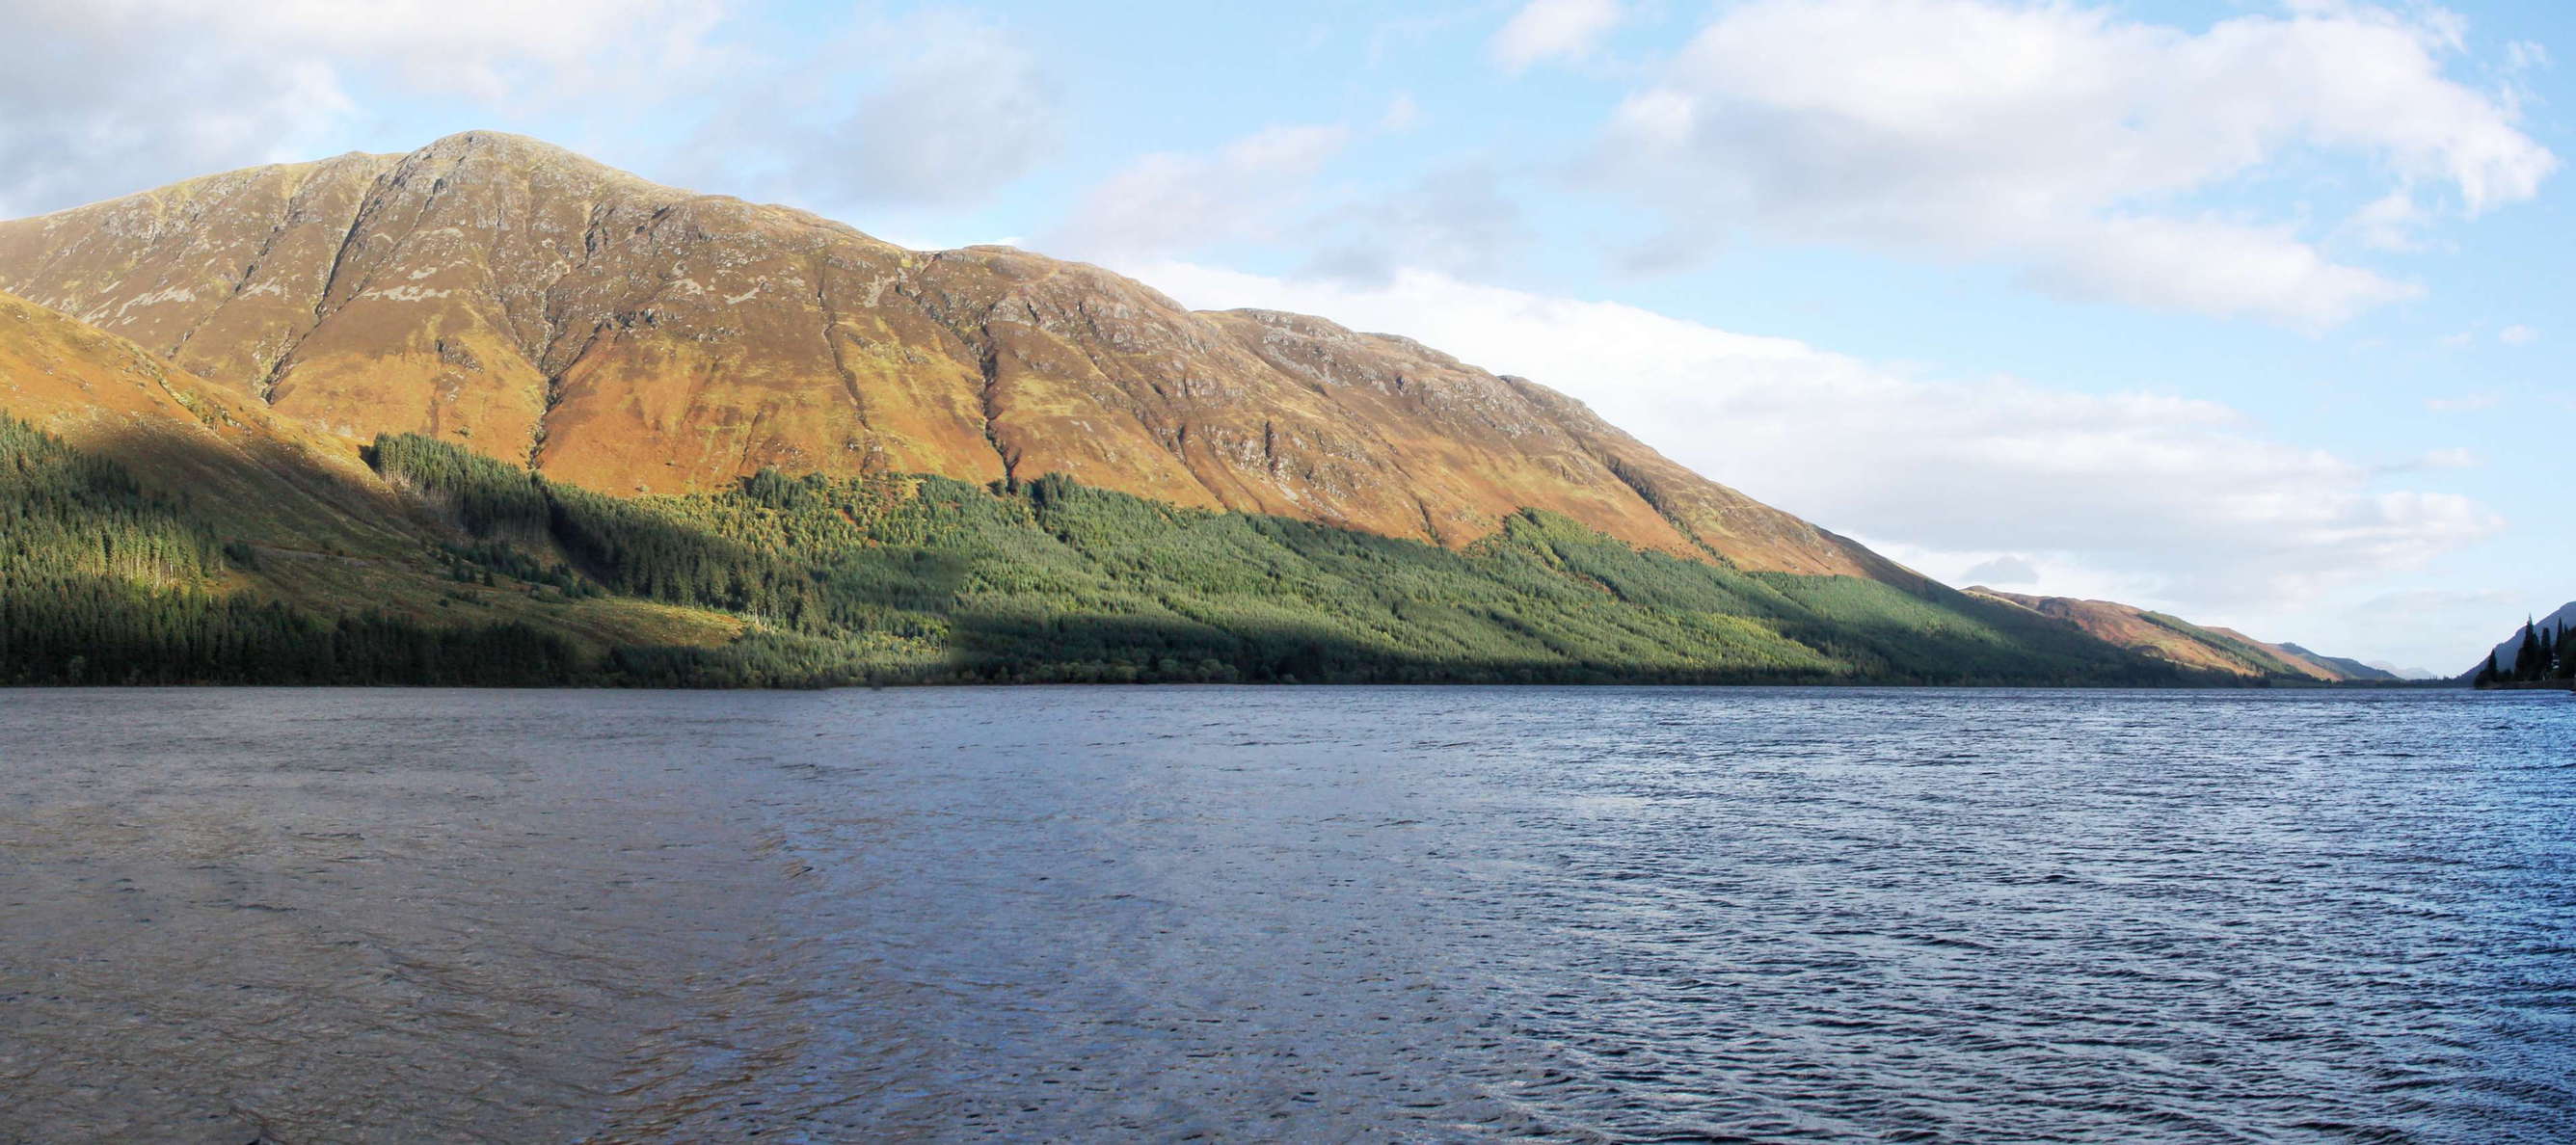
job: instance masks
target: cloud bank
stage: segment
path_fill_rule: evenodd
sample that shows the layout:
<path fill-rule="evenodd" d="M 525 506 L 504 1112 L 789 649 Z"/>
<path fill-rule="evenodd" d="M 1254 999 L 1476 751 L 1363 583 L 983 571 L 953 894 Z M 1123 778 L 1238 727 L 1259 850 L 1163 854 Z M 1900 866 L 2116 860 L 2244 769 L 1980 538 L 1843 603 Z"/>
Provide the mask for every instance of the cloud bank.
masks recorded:
<path fill-rule="evenodd" d="M 1211 154 L 1160 152 L 1141 157 L 1089 193 L 1046 239 L 1051 247 L 1105 259 L 1152 257 L 1233 241 L 1270 241 L 1282 237 L 1287 219 L 1311 209 L 1309 185 L 1317 172 L 1349 143 L 1350 131 L 1340 125 L 1294 125 L 1269 128 L 1239 139 Z"/>
<path fill-rule="evenodd" d="M 950 9 L 929 9 L 897 19 L 863 17 L 810 45 L 801 57 L 733 70 L 721 86 L 725 94 L 680 156 L 692 183 L 735 187 L 825 210 L 941 207 L 974 204 L 1059 154 L 1065 132 L 1060 85 L 1043 57 L 1004 25 Z"/>
<path fill-rule="evenodd" d="M 457 96 L 489 106 L 535 106 L 572 97 L 615 99 L 672 74 L 710 68 L 719 54 L 704 42 L 722 11 L 712 0 L 558 0 L 532 5 L 493 0 L 388 0 L 361 6 L 298 0 L 209 5 L 177 0 L 37 0 L 11 8 L 9 34 L 0 37 L 0 215 L 17 215 L 71 206 L 181 178 L 254 163 L 309 159 L 328 150 L 333 134 L 361 112 L 360 88 L 371 85 L 413 95 Z"/>
<path fill-rule="evenodd" d="M 1625 14 L 1618 0 L 1530 0 L 1497 32 L 1487 47 L 1494 63 L 1515 75 L 1537 64 L 1553 60 L 1578 59 L 1590 54 L 1602 39 L 1620 23 Z"/>
<path fill-rule="evenodd" d="M 1629 95 L 1603 130 L 1588 164 L 1590 181 L 1658 208 L 1667 224 L 1653 259 L 1700 258 L 1735 231 L 2014 266 L 2032 286 L 2061 296 L 2324 328 L 2421 292 L 2417 286 L 2338 259 L 2294 213 L 2271 217 L 2212 205 L 2212 194 L 2298 177 L 2322 157 L 2365 165 L 2376 187 L 2339 227 L 2382 249 L 2409 245 L 2414 231 L 2438 215 L 2469 217 L 2533 197 L 2559 161 L 2521 130 L 2515 92 L 2475 90 L 2446 71 L 2465 52 L 2460 20 L 2437 8 L 2294 0 L 2279 14 L 2236 16 L 2198 33 L 2121 18 L 2115 8 L 2006 0 L 1759 0 L 1726 8 L 1649 84 Z"/>

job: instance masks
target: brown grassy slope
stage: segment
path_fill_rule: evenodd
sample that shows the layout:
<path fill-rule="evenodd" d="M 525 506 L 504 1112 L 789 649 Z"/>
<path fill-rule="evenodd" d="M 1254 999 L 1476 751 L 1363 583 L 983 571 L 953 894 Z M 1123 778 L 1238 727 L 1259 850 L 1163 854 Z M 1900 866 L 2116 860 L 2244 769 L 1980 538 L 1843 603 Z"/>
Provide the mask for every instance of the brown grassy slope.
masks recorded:
<path fill-rule="evenodd" d="M 2356 679 L 2349 673 L 2276 644 L 2259 641 L 2231 629 L 2199 626 L 2173 617 L 2114 602 L 2024 595 L 1977 586 L 1964 591 L 2068 622 L 2096 638 L 2188 667 L 2215 670 L 2249 678 L 2272 676 L 2338 682 Z"/>
<path fill-rule="evenodd" d="M 414 153 L 242 170 L 0 227 L 0 286 L 92 322 L 331 434 L 422 431 L 595 488 L 622 492 L 707 490 L 753 470 L 930 472 L 976 481 L 1061 471 L 1094 485 L 1188 505 L 1277 513 L 1458 546 L 1483 536 L 1521 507 L 1554 510 L 1631 543 L 1763 569 L 1917 580 L 1861 547 L 1689 472 L 1552 390 L 1491 374 L 1401 338 L 1355 333 L 1319 319 L 1259 312 L 1193 313 L 1143 285 L 1098 269 L 1002 248 L 910 252 L 806 213 L 660 187 L 534 140 L 480 131 L 443 139 Z"/>
<path fill-rule="evenodd" d="M 2214 626 L 2204 626 L 2206 631 L 2228 639 L 2251 645 L 2300 674 L 2327 681 L 2347 681 L 2361 678 L 2352 673 L 2280 643 L 2260 641 L 2233 629 Z"/>
<path fill-rule="evenodd" d="M 231 387 L 216 385 L 161 360 L 128 341 L 11 295 L 0 294 L 0 410 L 86 451 L 116 459 L 145 484 L 216 524 L 225 539 L 253 545 L 259 569 L 209 589 L 251 592 L 332 614 L 373 609 L 446 624 L 528 619 L 593 643 L 714 643 L 731 637 L 739 625 L 726 617 L 615 600 L 538 604 L 518 585 L 461 586 L 440 575 L 434 546 L 453 532 L 411 498 L 384 485 L 345 439 L 312 431 Z"/>

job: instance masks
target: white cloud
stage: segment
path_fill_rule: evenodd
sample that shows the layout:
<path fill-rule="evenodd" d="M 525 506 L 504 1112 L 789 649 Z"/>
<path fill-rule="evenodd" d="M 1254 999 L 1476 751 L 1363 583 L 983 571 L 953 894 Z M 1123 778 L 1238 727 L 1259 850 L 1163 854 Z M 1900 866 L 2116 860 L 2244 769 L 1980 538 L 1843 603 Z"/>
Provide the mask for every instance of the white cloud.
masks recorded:
<path fill-rule="evenodd" d="M 939 7 L 889 21 L 860 12 L 804 42 L 800 58 L 761 59 L 723 45 L 718 34 L 733 7 L 729 0 L 392 0 L 355 6 L 327 0 L 261 0 L 216 6 L 176 0 L 108 0 L 88 5 L 40 2 L 21 18 L 28 34 L 0 37 L 0 215 L 49 209 L 238 165 L 314 157 L 365 126 L 355 94 L 453 100 L 505 124 L 568 108 L 618 107 L 626 117 L 700 118 L 695 144 L 664 165 L 672 178 L 789 197 L 820 207 L 966 202 L 1020 176 L 1053 153 L 1061 138 L 1060 101 L 1039 58 L 999 26 Z"/>
<path fill-rule="evenodd" d="M 2511 325 L 2500 331 L 2498 337 L 2501 343 L 2511 346 L 2524 346 L 2539 340 L 2539 332 L 2533 328 L 2525 325 Z"/>
<path fill-rule="evenodd" d="M 1516 74 L 1538 63 L 1563 59 L 1578 59 L 1591 53 L 1605 35 L 1615 28 L 1624 16 L 1619 0 L 1529 0 L 1489 42 L 1489 52 L 1496 64 Z"/>
<path fill-rule="evenodd" d="M 641 5 L 615 0 L 375 0 L 360 6 L 336 0 L 253 0 L 223 5 L 219 24 L 225 39 L 258 48 L 315 53 L 368 71 L 371 78 L 392 74 L 410 91 L 460 94 L 492 104 L 531 99 L 601 98 L 605 88 L 629 88 L 707 63 L 715 54 L 704 39 L 725 13 L 721 0 L 649 0 Z M 162 21 L 206 6 L 181 0 L 123 0 L 102 7 L 149 12 Z"/>
<path fill-rule="evenodd" d="M 2558 160 L 2519 129 L 2518 101 L 2452 81 L 2445 66 L 2463 50 L 2457 19 L 2437 9 L 2299 0 L 2285 14 L 2238 16 L 2197 32 L 2121 19 L 2108 7 L 1998 0 L 1757 0 L 1728 8 L 1688 44 L 1659 81 L 1631 95 L 1606 127 L 1591 175 L 1662 208 L 1671 228 L 1656 251 L 1695 258 L 1739 226 L 1800 240 L 1850 243 L 1946 260 L 1991 260 L 2021 268 L 2033 284 L 2063 295 L 2322 328 L 2419 290 L 2334 258 L 2284 218 L 2267 219 L 2191 206 L 2324 156 L 2365 167 L 2375 187 L 2344 228 L 2370 246 L 2406 246 L 2434 213 L 2468 217 L 2533 196 Z"/>
<path fill-rule="evenodd" d="M 2059 296 L 2220 315 L 2261 315 L 2311 329 L 2335 326 L 2379 305 L 2422 296 L 2420 286 L 2388 280 L 2370 271 L 2333 262 L 2283 227 L 2255 227 L 2213 220 L 2133 217 L 2101 219 L 2087 231 L 2033 244 L 2028 251 L 2039 258 L 2026 274 L 2027 280 Z"/>
<path fill-rule="evenodd" d="M 577 91 L 608 98 L 710 63 L 715 54 L 703 41 L 722 13 L 715 0 L 560 0 L 534 5 L 493 0 L 398 0 L 358 6 L 312 0 L 272 0 L 213 5 L 174 0 L 111 0 L 82 4 L 41 1 L 11 7 L 9 34 L 0 37 L 0 216 L 54 209 L 229 167 L 312 156 L 356 111 L 349 88 L 361 80 L 411 94 L 460 96 L 490 108 L 560 100 Z"/>
<path fill-rule="evenodd" d="M 1319 178 L 1358 134 L 1341 124 L 1270 127 L 1203 154 L 1166 152 L 1144 155 L 1096 186 L 1042 240 L 1042 246 L 1061 255 L 1106 263 L 1127 263 L 1182 256 L 1227 243 L 1273 243 L 1305 252 L 1300 273 L 1370 284 L 1385 283 L 1400 265 L 1475 277 L 1491 273 L 1533 238 L 1519 203 L 1506 192 L 1506 175 L 1489 161 L 1464 157 L 1425 167 L 1405 183 L 1361 189 Z M 1400 100 L 1394 111 L 1410 114 L 1410 100 Z"/>
<path fill-rule="evenodd" d="M 1391 134 L 1401 134 L 1416 130 L 1422 123 L 1423 111 L 1411 92 L 1399 92 L 1390 101 L 1379 122 L 1379 130 Z"/>
<path fill-rule="evenodd" d="M 2442 413 L 2483 411 L 2500 405 L 2501 397 L 2491 391 L 2472 394 L 2441 398 L 2428 398 L 2424 404 L 2429 411 Z"/>
<path fill-rule="evenodd" d="M 1987 559 L 1958 573 L 1959 583 L 2002 587 L 2035 585 L 2041 581 L 2041 573 L 2032 561 L 2022 556 L 2008 554 Z"/>
<path fill-rule="evenodd" d="M 1285 219 L 1305 205 L 1307 182 L 1348 143 L 1349 130 L 1337 125 L 1278 126 L 1238 139 L 1211 154 L 1153 153 L 1140 158 L 1093 190 L 1048 240 L 1048 246 L 1095 259 L 1135 258 L 1161 255 L 1230 240 L 1264 240 L 1277 237 Z"/>
<path fill-rule="evenodd" d="M 2143 600 L 2208 611 L 2276 607 L 2332 584 L 2406 570 L 2497 531 L 2501 521 L 2474 501 L 2448 494 L 2379 488 L 2386 471 L 2270 438 L 2238 411 L 2216 403 L 2148 393 L 2093 395 L 2008 379 L 1928 380 L 1789 340 L 1737 334 L 1628 306 L 1535 295 L 1407 269 L 1376 288 L 1326 280 L 1280 280 L 1170 262 L 1129 268 L 1195 306 L 1262 305 L 1315 312 L 1365 329 L 1398 330 L 1493 370 L 1526 375 L 1576 396 L 1676 459 L 1759 498 L 1895 550 L 1891 555 L 1953 554 L 1925 571 L 1953 574 L 2004 553 L 2042 560 L 2053 590 L 2099 582 Z"/>
<path fill-rule="evenodd" d="M 1059 85 L 1045 58 L 1010 27 L 959 9 L 932 7 L 889 18 L 862 7 L 845 25 L 817 29 L 793 57 L 735 59 L 708 73 L 668 113 L 696 125 L 662 165 L 666 177 L 689 186 L 787 202 L 831 215 L 862 210 L 883 224 L 882 209 L 909 209 L 892 226 L 935 229 L 945 225 L 937 210 L 974 204 L 1041 166 L 1061 149 L 1065 127 Z"/>
<path fill-rule="evenodd" d="M 765 149 L 782 164 L 797 195 L 838 205 L 943 203 L 975 200 L 1019 177 L 1056 152 L 1063 130 L 1055 84 L 1033 52 L 1004 29 L 957 13 L 933 9 L 898 22 L 863 24 L 805 64 L 825 88 L 851 74 L 847 61 L 889 42 L 910 47 L 883 76 L 862 75 L 869 85 L 847 104 L 847 113 L 820 124 L 783 119 L 773 93 L 763 89 L 730 121 L 770 123 L 770 130 L 740 134 L 704 151 L 740 163 L 745 144 Z"/>
<path fill-rule="evenodd" d="M 1481 163 L 1463 163 L 1429 171 L 1406 188 L 1369 195 L 1321 213 L 1299 227 L 1318 252 L 1308 265 L 1309 272 L 1373 284 L 1387 283 L 1399 267 L 1426 268 L 1473 277 L 1496 271 L 1508 256 L 1526 244 L 1530 236 L 1518 204 L 1504 194 L 1499 174 Z"/>
<path fill-rule="evenodd" d="M 2434 216 L 2408 191 L 2400 189 L 2382 196 L 2356 211 L 2344 227 L 2345 233 L 2365 247 L 2383 251 L 2410 252 L 2423 249 L 2422 231 L 2434 221 Z"/>
<path fill-rule="evenodd" d="M 2211 617 L 2210 605 L 2183 605 L 2163 597 L 2169 581 L 2161 575 L 2090 564 L 2082 553 L 2038 550 L 2000 554 L 1987 550 L 1953 550 L 1879 537 L 1847 534 L 1890 559 L 1953 586 L 1982 586 L 2014 592 L 2075 599 L 2117 601 L 2141 607 L 2196 614 L 2199 618 Z M 2004 572 L 2028 572 L 2027 578 L 2016 580 L 1992 576 L 1999 566 Z"/>

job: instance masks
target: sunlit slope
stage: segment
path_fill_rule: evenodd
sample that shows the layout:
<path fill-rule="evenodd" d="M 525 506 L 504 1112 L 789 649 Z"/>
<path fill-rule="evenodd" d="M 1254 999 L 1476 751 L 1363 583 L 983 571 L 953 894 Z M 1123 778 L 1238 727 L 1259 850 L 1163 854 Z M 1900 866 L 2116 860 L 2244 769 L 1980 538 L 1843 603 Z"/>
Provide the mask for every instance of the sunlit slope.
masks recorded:
<path fill-rule="evenodd" d="M 212 644 L 266 641 L 276 656 L 291 659 L 329 650 L 332 623 L 362 616 L 409 641 L 421 633 L 531 623 L 580 654 L 643 641 L 700 642 L 729 640 L 740 626 L 731 618 L 629 601 L 583 600 L 542 608 L 513 583 L 467 584 L 451 576 L 442 549 L 462 537 L 377 476 L 346 441 L 309 430 L 247 396 L 171 367 L 130 343 L 13 296 L 0 295 L 0 521 L 0 591 L 21 634 L 40 611 L 62 645 L 113 681 L 146 667 L 142 680 L 251 678 L 195 660 Z M 23 664 L 0 664 L 0 682 L 20 677 Z M 291 679 L 342 679 L 324 671 Z M 14 644 L 22 662 L 35 645 Z"/>

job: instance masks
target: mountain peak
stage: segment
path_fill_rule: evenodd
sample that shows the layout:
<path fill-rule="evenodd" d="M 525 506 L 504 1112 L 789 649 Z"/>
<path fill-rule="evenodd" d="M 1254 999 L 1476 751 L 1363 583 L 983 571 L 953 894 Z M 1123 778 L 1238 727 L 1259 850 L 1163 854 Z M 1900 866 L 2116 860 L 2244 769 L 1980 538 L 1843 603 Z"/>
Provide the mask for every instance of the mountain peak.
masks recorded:
<path fill-rule="evenodd" d="M 397 158 L 385 175 L 386 190 L 399 192 L 426 180 L 432 193 L 492 186 L 497 183 L 542 183 L 573 195 L 600 198 L 612 195 L 635 196 L 673 202 L 699 197 L 691 193 L 664 186 L 553 143 L 525 135 L 485 130 L 473 130 L 450 134 Z"/>
<path fill-rule="evenodd" d="M 489 129 L 468 129 L 439 137 L 417 150 L 423 153 L 457 153 L 480 148 L 553 155 L 581 159 L 587 159 L 571 150 L 533 136 Z"/>

